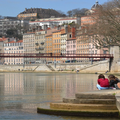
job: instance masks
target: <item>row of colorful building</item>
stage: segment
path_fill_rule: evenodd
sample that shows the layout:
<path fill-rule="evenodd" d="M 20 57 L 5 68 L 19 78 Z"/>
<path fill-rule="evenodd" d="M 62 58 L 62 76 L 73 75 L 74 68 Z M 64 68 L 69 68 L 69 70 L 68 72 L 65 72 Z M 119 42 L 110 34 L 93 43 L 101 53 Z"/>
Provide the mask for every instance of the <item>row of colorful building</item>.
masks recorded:
<path fill-rule="evenodd" d="M 48 19 L 42 21 L 38 20 L 29 23 L 31 24 L 31 25 L 39 27 L 41 23 L 45 23 L 43 25 L 45 28 L 38 28 L 33 31 L 29 32 L 23 34 L 23 40 L 18 40 L 18 41 L 14 38 L 4 38 L 4 37 L 0 39 L 0 53 L 40 53 L 38 54 L 45 53 L 53 53 L 66 54 L 68 55 L 73 54 L 71 55 L 80 54 L 105 54 L 109 51 L 108 50 L 107 48 L 99 49 L 97 49 L 94 43 L 95 43 L 95 40 L 93 36 L 87 34 L 87 30 L 84 26 L 89 24 L 93 24 L 95 22 L 90 14 L 96 12 L 96 9 L 100 7 L 97 1 L 96 3 L 88 12 L 86 16 L 81 17 L 81 27 L 78 28 L 72 27 L 69 25 L 60 25 L 62 19 L 60 19 L 56 18 L 56 24 L 58 23 L 60 24 L 56 26 L 58 27 L 50 27 L 50 26 L 52 23 L 50 22 L 55 22 L 55 20 L 49 21 L 51 20 L 46 20 Z M 86 61 L 90 61 L 90 59 L 88 58 L 62 58 L 1 58 L 0 61 L 3 64 L 19 64 L 38 63 L 52 63 L 56 61 L 58 63 L 62 63 L 66 61 L 67 60 L 75 60 L 78 62 Z M 70 23 L 72 19 L 69 18 L 70 19 L 63 20 L 69 23 Z M 72 20 L 76 20 L 72 22 L 78 23 L 77 22 L 77 19 L 75 18 Z M 47 22 L 49 22 L 49 24 L 48 26 Z M 93 60 L 99 60 L 97 59 L 93 58 L 95 59 Z M 47 25 L 46 27 L 45 27 L 46 23 Z"/>

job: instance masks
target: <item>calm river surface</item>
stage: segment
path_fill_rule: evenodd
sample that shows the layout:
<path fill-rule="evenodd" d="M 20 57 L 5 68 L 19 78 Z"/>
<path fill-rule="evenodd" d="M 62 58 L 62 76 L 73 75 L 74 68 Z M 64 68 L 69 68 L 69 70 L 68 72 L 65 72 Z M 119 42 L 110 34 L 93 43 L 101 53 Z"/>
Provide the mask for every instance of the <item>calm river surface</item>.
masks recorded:
<path fill-rule="evenodd" d="M 51 120 L 117 120 L 115 119 L 104 119 L 86 118 L 82 118 L 62 116 L 47 115 L 41 114 L 37 114 L 37 107 L 42 106 L 48 106 L 50 102 L 59 101 L 61 101 L 63 97 L 71 97 L 75 95 L 75 93 L 80 92 L 87 91 L 96 90 L 96 84 L 97 76 L 99 75 L 93 74 L 80 74 L 60 73 L 0 73 L 0 120 Z"/>

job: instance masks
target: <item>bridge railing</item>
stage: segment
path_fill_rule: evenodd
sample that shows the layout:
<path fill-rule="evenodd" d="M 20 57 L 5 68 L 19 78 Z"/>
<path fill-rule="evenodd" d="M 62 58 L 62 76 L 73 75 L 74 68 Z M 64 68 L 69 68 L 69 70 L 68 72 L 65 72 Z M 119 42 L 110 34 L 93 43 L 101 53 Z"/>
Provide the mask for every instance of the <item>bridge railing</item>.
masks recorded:
<path fill-rule="evenodd" d="M 0 53 L 0 57 L 16 57 L 31 58 L 113 58 L 113 54 L 69 54 L 55 53 Z"/>

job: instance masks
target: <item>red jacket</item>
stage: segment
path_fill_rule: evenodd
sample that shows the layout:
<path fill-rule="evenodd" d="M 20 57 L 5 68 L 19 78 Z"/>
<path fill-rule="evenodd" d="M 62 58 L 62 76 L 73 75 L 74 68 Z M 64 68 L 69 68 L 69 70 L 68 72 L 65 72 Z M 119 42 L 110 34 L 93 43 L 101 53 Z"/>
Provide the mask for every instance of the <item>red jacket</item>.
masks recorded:
<path fill-rule="evenodd" d="M 99 79 L 98 80 L 98 84 L 102 87 L 109 87 L 109 81 L 106 77 L 105 79 L 101 78 Z"/>

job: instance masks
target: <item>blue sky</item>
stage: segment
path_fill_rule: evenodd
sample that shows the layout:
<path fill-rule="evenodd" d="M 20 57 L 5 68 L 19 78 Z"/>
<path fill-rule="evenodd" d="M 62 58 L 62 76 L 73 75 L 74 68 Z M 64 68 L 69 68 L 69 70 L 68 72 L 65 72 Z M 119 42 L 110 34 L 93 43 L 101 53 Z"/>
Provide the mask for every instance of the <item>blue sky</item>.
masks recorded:
<path fill-rule="evenodd" d="M 86 8 L 90 9 L 92 6 L 96 1 L 97 0 L 0 0 L 0 15 L 5 16 L 17 16 L 19 13 L 24 11 L 26 7 L 27 8 L 43 8 L 48 9 L 48 8 L 52 9 L 59 10 L 63 11 L 65 13 L 69 10 L 71 10 L 77 8 L 81 8 L 79 9 Z M 107 0 L 98 0 L 99 4 L 104 4 L 102 3 L 109 1 Z"/>

